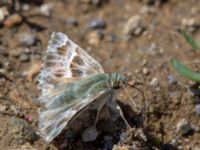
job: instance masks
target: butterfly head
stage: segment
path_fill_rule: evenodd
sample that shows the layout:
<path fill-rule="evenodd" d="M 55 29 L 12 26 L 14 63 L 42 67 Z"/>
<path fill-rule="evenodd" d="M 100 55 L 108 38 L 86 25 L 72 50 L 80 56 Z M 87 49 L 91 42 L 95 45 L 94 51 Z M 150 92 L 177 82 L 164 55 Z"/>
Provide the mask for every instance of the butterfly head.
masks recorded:
<path fill-rule="evenodd" d="M 119 73 L 112 73 L 111 76 L 111 86 L 115 89 L 121 88 L 122 86 L 122 84 L 126 86 L 128 81 L 127 82 L 127 78 L 123 75 Z"/>

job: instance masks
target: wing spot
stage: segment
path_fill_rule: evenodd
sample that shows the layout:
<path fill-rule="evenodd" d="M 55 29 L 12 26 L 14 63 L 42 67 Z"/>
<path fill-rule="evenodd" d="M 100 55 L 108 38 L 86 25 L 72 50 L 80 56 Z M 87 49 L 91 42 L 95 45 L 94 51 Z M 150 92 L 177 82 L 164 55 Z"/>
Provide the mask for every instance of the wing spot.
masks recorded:
<path fill-rule="evenodd" d="M 83 66 L 84 65 L 84 61 L 78 56 L 75 56 L 72 61 L 73 63 L 78 65 Z"/>
<path fill-rule="evenodd" d="M 73 77 L 79 77 L 83 75 L 84 73 L 81 69 L 81 67 L 84 67 L 84 62 L 77 54 L 73 59 L 71 64 L 70 65 L 71 70 Z"/>
<path fill-rule="evenodd" d="M 64 74 L 59 72 L 55 72 L 54 75 L 59 78 L 60 78 L 64 76 Z"/>
<path fill-rule="evenodd" d="M 46 61 L 45 64 L 46 67 L 54 67 L 58 64 L 56 62 L 52 61 Z"/>
<path fill-rule="evenodd" d="M 65 41 L 67 42 L 62 46 L 60 48 L 59 46 L 57 50 L 58 54 L 62 55 L 66 55 L 68 50 L 71 46 L 71 43 L 69 41 Z"/>
<path fill-rule="evenodd" d="M 57 50 L 58 54 L 62 55 L 66 55 L 67 49 L 67 47 L 65 45 L 61 47 L 58 47 L 58 52 Z"/>
<path fill-rule="evenodd" d="M 59 59 L 57 58 L 59 57 L 54 54 L 48 54 L 46 58 L 46 60 L 52 60 Z"/>

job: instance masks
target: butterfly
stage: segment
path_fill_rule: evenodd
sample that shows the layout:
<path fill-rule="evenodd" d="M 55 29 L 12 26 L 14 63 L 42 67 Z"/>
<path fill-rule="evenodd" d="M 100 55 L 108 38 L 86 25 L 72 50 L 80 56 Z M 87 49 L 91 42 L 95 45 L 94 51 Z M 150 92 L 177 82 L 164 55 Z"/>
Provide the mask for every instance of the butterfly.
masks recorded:
<path fill-rule="evenodd" d="M 74 119 L 81 111 L 86 109 L 90 104 L 97 102 L 101 102 L 101 104 L 105 104 L 107 98 L 109 98 L 113 90 L 127 85 L 127 79 L 124 75 L 117 73 L 105 73 L 101 65 L 94 59 L 90 56 L 81 48 L 76 44 L 68 38 L 68 36 L 60 32 L 53 32 L 47 48 L 47 54 L 44 61 L 43 67 L 40 73 L 38 80 L 38 86 L 41 91 L 41 96 L 37 100 L 44 106 L 39 109 L 39 124 L 40 134 L 46 142 L 50 142 L 57 136 L 59 135 L 64 128 L 68 125 L 70 121 Z M 97 109 L 101 110 L 101 107 L 97 105 Z"/>

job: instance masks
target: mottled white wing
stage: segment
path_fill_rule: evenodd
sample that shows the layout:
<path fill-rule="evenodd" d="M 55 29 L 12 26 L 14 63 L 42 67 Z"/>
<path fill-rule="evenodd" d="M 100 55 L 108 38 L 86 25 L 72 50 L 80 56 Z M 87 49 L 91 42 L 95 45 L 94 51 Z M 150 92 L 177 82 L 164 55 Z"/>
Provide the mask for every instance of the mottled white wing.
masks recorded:
<path fill-rule="evenodd" d="M 104 92 L 100 92 L 93 95 L 89 95 L 85 98 L 81 99 L 75 99 L 69 102 L 62 105 L 58 105 L 62 98 L 63 93 L 66 88 L 69 84 L 67 83 L 83 79 L 85 77 L 90 75 L 104 72 L 100 64 L 90 56 L 82 49 L 68 38 L 66 35 L 58 32 L 54 32 L 51 36 L 47 50 L 47 55 L 44 62 L 42 71 L 39 76 L 39 87 L 42 91 L 42 95 L 38 99 L 39 102 L 44 104 L 44 108 L 40 109 L 39 114 L 39 123 L 41 136 L 48 142 L 55 138 L 63 129 L 74 116 L 92 102 Z"/>
<path fill-rule="evenodd" d="M 110 93 L 102 91 L 94 95 L 88 96 L 87 98 L 83 99 L 77 99 L 70 103 L 66 105 L 66 104 L 61 107 L 45 109 L 39 111 L 40 115 L 39 116 L 39 124 L 40 132 L 41 136 L 46 140 L 44 141 L 50 142 L 58 135 L 73 118 L 75 116 L 82 110 L 88 106 L 90 104 L 102 96 L 106 96 Z"/>
<path fill-rule="evenodd" d="M 51 36 L 47 50 L 47 55 L 44 62 L 42 71 L 41 72 L 39 76 L 39 87 L 42 91 L 42 95 L 45 95 L 55 90 L 59 87 L 61 83 L 66 83 L 71 82 L 74 80 L 79 80 L 83 77 L 90 76 L 88 75 L 99 73 L 103 73 L 104 71 L 101 65 L 94 59 L 90 56 L 81 48 L 76 44 L 68 38 L 68 36 L 62 33 L 58 32 L 53 32 Z"/>

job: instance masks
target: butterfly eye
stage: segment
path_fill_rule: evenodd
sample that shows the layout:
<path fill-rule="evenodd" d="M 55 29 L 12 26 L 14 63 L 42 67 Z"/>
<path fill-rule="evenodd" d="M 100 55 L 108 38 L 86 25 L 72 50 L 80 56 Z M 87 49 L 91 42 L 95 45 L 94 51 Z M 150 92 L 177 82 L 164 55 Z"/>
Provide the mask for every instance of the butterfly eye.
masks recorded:
<path fill-rule="evenodd" d="M 114 89 L 118 89 L 121 88 L 121 82 L 119 80 L 115 80 L 113 86 Z"/>

